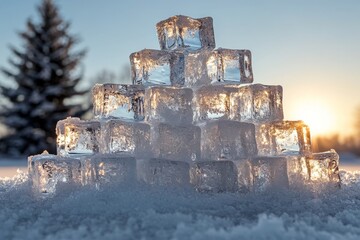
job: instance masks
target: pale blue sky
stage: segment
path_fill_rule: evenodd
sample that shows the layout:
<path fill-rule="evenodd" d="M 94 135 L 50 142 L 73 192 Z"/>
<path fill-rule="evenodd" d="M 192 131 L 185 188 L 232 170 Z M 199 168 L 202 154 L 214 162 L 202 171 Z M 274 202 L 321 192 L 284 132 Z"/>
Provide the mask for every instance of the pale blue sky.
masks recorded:
<path fill-rule="evenodd" d="M 291 120 L 312 118 L 308 117 L 315 111 L 298 110 L 310 105 L 318 106 L 318 119 L 329 123 L 334 130 L 347 134 L 352 130 L 352 115 L 356 106 L 360 106 L 360 1 L 356 0 L 337 1 L 333 0 L 275 1 L 260 0 L 246 1 L 237 0 L 229 1 L 179 1 L 161 0 L 155 1 L 85 0 L 55 0 L 63 17 L 72 22 L 71 32 L 79 35 L 82 40 L 80 46 L 88 48 L 88 53 L 83 63 L 85 68 L 85 77 L 89 78 L 103 69 L 119 72 L 124 65 L 129 63 L 128 57 L 130 53 L 146 48 L 159 49 L 155 27 L 156 22 L 178 14 L 196 17 L 212 16 L 214 20 L 215 39 L 217 47 L 244 49 L 251 49 L 253 56 L 254 83 L 282 85 L 284 90 L 284 105 L 285 117 Z M 0 0 L 0 66 L 8 66 L 7 61 L 11 53 L 7 47 L 10 43 L 17 46 L 21 43 L 15 31 L 25 30 L 25 22 L 28 17 L 36 18 L 35 7 L 41 0 Z"/>

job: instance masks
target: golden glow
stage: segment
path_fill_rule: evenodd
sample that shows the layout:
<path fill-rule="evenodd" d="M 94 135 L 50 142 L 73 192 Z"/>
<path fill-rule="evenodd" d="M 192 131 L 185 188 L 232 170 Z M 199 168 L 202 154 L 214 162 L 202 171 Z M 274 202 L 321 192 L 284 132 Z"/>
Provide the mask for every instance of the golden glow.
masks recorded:
<path fill-rule="evenodd" d="M 332 133 L 335 126 L 335 115 L 331 111 L 331 107 L 325 103 L 317 101 L 304 101 L 294 106 L 292 110 L 293 114 L 292 113 L 291 119 L 302 120 L 310 127 L 311 134 L 312 136 L 321 135 L 325 135 L 329 133 Z"/>

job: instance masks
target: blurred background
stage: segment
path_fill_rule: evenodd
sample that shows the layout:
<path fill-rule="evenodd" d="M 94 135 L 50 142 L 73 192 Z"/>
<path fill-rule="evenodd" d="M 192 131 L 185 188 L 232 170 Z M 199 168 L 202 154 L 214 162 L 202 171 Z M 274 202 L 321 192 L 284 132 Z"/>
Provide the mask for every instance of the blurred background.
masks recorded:
<path fill-rule="evenodd" d="M 75 40 L 68 53 L 83 53 L 78 59 L 74 68 L 70 67 L 69 72 L 74 78 L 81 77 L 81 81 L 74 85 L 79 93 L 74 98 L 64 97 L 76 107 L 76 112 L 83 115 L 89 108 L 90 94 L 89 90 L 95 82 L 130 83 L 129 55 L 144 48 L 159 49 L 155 26 L 156 23 L 171 16 L 180 14 L 196 18 L 211 16 L 214 21 L 215 38 L 217 47 L 240 49 L 251 49 L 253 58 L 254 83 L 274 85 L 282 85 L 284 94 L 283 99 L 285 120 L 303 120 L 310 126 L 314 151 L 325 151 L 333 148 L 340 153 L 344 162 L 355 163 L 360 155 L 360 59 L 360 2 L 356 0 L 341 1 L 329 0 L 320 0 L 288 1 L 282 0 L 268 1 L 264 0 L 244 1 L 240 0 L 218 1 L 188 1 L 178 2 L 166 0 L 148 1 L 144 0 L 130 1 L 109 0 L 105 1 L 89 0 L 85 2 L 80 0 L 55 0 L 46 2 L 53 3 L 58 9 L 59 17 L 65 22 L 59 25 L 59 30 L 67 22 L 72 23 L 65 29 Z M 31 29 L 28 23 L 40 24 L 43 17 L 36 8 L 42 4 L 41 0 L 6 0 L 0 2 L 0 66 L 5 74 L 0 74 L 0 85 L 3 86 L 2 94 L 11 95 L 8 89 L 16 88 L 17 70 L 22 69 L 19 65 L 19 53 L 27 54 L 29 36 L 25 36 Z M 4 147 L 5 143 L 0 141 L 1 159 L 26 159 L 15 155 L 26 155 L 39 149 L 32 148 L 19 151 L 21 144 L 14 140 L 15 148 Z M 3 109 L 17 102 L 24 100 L 18 97 L 12 104 L 7 97 L 0 96 Z M 0 125 L 0 138 L 12 132 L 5 124 Z M 25 115 L 31 115 L 32 111 L 21 108 Z M 67 110 L 75 114 L 75 108 Z M 46 136 L 50 142 L 54 136 Z"/>

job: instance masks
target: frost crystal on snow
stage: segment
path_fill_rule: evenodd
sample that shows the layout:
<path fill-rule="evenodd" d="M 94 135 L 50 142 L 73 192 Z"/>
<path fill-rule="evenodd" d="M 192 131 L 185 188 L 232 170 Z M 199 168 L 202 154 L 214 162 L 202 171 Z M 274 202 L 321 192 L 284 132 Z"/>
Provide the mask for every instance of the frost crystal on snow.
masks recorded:
<path fill-rule="evenodd" d="M 128 185 L 134 181 L 140 184 L 171 187 L 191 186 L 199 192 L 217 192 L 232 191 L 258 193 L 303 187 L 318 191 L 322 185 L 340 186 L 339 157 L 335 150 L 319 153 L 312 153 L 310 129 L 304 122 L 284 120 L 283 105 L 283 90 L 281 86 L 271 85 L 253 84 L 252 53 L 248 50 L 215 48 L 215 42 L 212 21 L 210 17 L 195 19 L 179 15 L 160 22 L 156 25 L 161 50 L 144 49 L 130 54 L 132 84 L 96 84 L 92 90 L 95 120 L 85 121 L 71 117 L 58 122 L 56 127 L 58 156 L 46 154 L 29 157 L 29 174 L 37 193 L 55 193 L 58 183 L 81 183 L 85 186 L 93 186 L 97 189 L 107 188 L 111 184 Z M 32 101 L 39 101 L 39 96 L 35 91 Z"/>

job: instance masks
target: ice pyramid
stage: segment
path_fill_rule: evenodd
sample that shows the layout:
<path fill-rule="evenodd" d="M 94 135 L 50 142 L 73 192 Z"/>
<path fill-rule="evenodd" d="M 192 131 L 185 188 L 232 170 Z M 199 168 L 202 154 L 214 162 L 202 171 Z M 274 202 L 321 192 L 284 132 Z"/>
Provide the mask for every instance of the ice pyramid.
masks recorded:
<path fill-rule="evenodd" d="M 29 175 L 32 179 L 34 191 L 38 194 L 54 194 L 59 183 L 103 187 L 107 184 L 116 184 L 136 181 L 146 184 L 163 186 L 184 185 L 191 186 L 200 191 L 220 192 L 224 191 L 259 192 L 275 188 L 289 188 L 328 183 L 334 186 L 340 186 L 338 154 L 333 150 L 321 153 L 312 153 L 309 127 L 303 121 L 283 121 L 282 86 L 253 84 L 252 57 L 250 50 L 215 48 L 215 42 L 212 19 L 208 17 L 197 19 L 184 16 L 174 16 L 158 23 L 156 27 L 161 50 L 146 49 L 130 54 L 132 84 L 96 84 L 92 89 L 95 119 L 86 121 L 70 117 L 58 122 L 56 127 L 57 139 L 57 156 L 46 153 L 29 157 Z"/>

